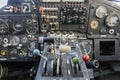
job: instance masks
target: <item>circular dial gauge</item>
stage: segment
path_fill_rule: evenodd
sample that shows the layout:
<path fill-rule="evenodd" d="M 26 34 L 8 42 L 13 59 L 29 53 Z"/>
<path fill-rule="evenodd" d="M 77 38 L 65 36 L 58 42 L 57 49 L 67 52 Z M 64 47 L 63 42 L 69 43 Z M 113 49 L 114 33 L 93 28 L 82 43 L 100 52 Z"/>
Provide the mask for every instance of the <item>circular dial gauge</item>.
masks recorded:
<path fill-rule="evenodd" d="M 106 15 L 107 17 L 107 11 L 106 7 L 102 6 L 99 6 L 96 10 L 96 17 L 101 18 L 105 17 Z"/>
<path fill-rule="evenodd" d="M 14 46 L 17 46 L 20 42 L 20 38 L 18 36 L 14 36 L 10 38 L 10 44 Z"/>
<path fill-rule="evenodd" d="M 13 25 L 13 30 L 14 28 L 15 32 L 19 32 L 23 31 L 23 25 L 21 23 L 17 23 Z"/>
<path fill-rule="evenodd" d="M 21 51 L 20 49 L 18 54 L 20 57 L 24 57 L 27 56 L 27 49 L 26 48 L 22 48 Z"/>
<path fill-rule="evenodd" d="M 10 52 L 10 56 L 13 57 L 15 57 L 16 56 L 18 52 L 17 49 L 12 49 Z"/>
<path fill-rule="evenodd" d="M 95 20 L 92 20 L 90 24 L 92 30 L 93 29 L 97 29 L 99 25 L 99 22 Z"/>
<path fill-rule="evenodd" d="M 0 19 L 0 34 L 5 34 L 9 31 L 9 27 L 7 23 L 4 21 Z"/>
<path fill-rule="evenodd" d="M 26 26 L 26 30 L 28 34 L 32 34 L 32 35 L 37 33 L 38 29 L 37 26 L 31 24 L 27 24 Z"/>
<path fill-rule="evenodd" d="M 37 47 L 37 43 L 36 42 L 32 42 L 28 45 L 28 49 L 32 51 Z"/>
<path fill-rule="evenodd" d="M 28 42 L 28 38 L 24 36 L 23 38 L 22 36 L 21 42 L 23 43 L 27 43 Z"/>
<path fill-rule="evenodd" d="M 109 27 L 114 27 L 119 25 L 119 21 L 120 19 L 118 14 L 113 13 L 111 14 L 108 16 L 107 15 L 106 21 L 106 25 Z"/>
<path fill-rule="evenodd" d="M 92 46 L 90 42 L 88 41 L 84 41 L 80 42 L 80 45 L 82 53 L 86 53 L 89 54 L 92 52 Z"/>

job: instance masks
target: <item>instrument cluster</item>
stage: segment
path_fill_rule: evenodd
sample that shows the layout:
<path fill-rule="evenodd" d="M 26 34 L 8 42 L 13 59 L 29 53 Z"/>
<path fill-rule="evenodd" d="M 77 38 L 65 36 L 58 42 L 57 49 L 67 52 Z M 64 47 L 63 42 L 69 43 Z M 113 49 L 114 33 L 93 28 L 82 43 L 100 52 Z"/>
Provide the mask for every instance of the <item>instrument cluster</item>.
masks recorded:
<path fill-rule="evenodd" d="M 38 42 L 38 36 L 21 35 L 17 36 L 19 35 L 12 35 L 14 36 L 10 35 L 6 35 L 8 36 L 1 36 L 0 39 L 0 60 L 4 60 L 7 61 L 5 60 L 12 61 L 19 61 L 30 60 L 28 59 L 33 60 L 33 56 L 34 57 L 32 53 L 34 49 L 38 48 L 38 45 L 39 47 L 37 40 Z"/>
<path fill-rule="evenodd" d="M 77 80 L 81 79 L 86 80 L 91 80 L 88 78 L 93 78 L 94 74 L 96 74 L 92 72 L 97 72 L 97 75 L 103 75 L 104 68 L 107 69 L 106 65 L 109 66 L 110 71 L 115 68 L 120 68 L 116 65 L 120 64 L 113 65 L 113 63 L 120 60 L 120 55 L 119 51 L 120 45 L 119 46 L 120 34 L 120 11 L 119 7 L 115 4 L 106 0 L 3 0 L 4 4 L 0 6 L 0 62 L 4 61 L 9 62 L 22 62 L 26 61 L 31 63 L 37 59 L 36 55 L 40 55 L 40 61 L 37 73 L 38 78 L 34 80 L 40 79 L 47 80 L 51 79 L 52 80 Z M 37 69 L 35 64 L 34 68 L 33 65 L 29 71 L 31 79 Z M 105 66 L 102 62 L 106 61 L 108 62 Z M 98 61 L 100 61 L 100 67 Z M 120 69 L 117 70 L 120 71 Z"/>
<path fill-rule="evenodd" d="M 0 13 L 18 13 L 16 14 L 21 13 L 28 13 L 37 12 L 37 8 L 36 1 L 32 0 L 4 0 L 3 3 L 2 5 L 1 3 L 0 9 Z"/>
<path fill-rule="evenodd" d="M 11 34 L 16 34 L 14 35 L 18 34 L 16 35 L 20 34 L 23 34 L 34 35 L 38 33 L 39 32 L 38 29 L 39 29 L 38 22 L 38 18 L 36 14 L 30 14 L 28 15 L 0 15 L 0 32 L 1 36 L 2 34 L 6 35 Z"/>
<path fill-rule="evenodd" d="M 66 0 L 52 0 L 54 1 L 48 0 L 40 0 L 39 10 L 41 18 L 40 19 L 41 24 L 40 22 L 41 31 L 52 31 L 50 30 L 54 31 L 58 30 L 69 31 L 69 30 L 76 31 L 80 31 L 84 33 L 85 33 L 87 28 L 88 18 L 89 1 L 87 0 L 80 0 L 76 1 Z"/>
<path fill-rule="evenodd" d="M 32 41 L 30 37 L 34 38 L 33 37 L 37 38 L 40 36 L 44 37 L 42 36 L 54 37 L 56 40 L 56 45 L 58 46 L 61 44 L 69 44 L 71 47 L 75 47 L 76 38 L 77 39 L 81 40 L 79 42 L 82 49 L 82 52 L 90 54 L 91 52 L 92 54 L 93 42 L 94 38 L 99 38 L 103 37 L 108 38 L 108 37 L 113 38 L 119 37 L 120 31 L 120 25 L 119 27 L 120 21 L 120 13 L 118 8 L 116 7 L 112 7 L 115 5 L 109 5 L 109 3 L 104 1 L 97 1 L 91 0 L 93 1 L 85 0 L 74 0 L 76 1 L 68 0 L 38 0 L 40 1 L 34 0 L 36 1 L 30 0 L 18 0 L 14 1 L 10 0 L 6 0 L 7 4 L 4 6 L 0 8 L 0 42 L 1 50 L 2 54 L 10 53 L 9 55 L 13 56 L 17 53 L 17 56 L 26 56 L 27 54 L 32 52 L 35 48 L 39 48 L 39 44 L 37 44 L 37 39 L 33 39 Z M 6 51 L 8 51 L 7 52 L 3 52 Z"/>
<path fill-rule="evenodd" d="M 38 10 L 36 3 L 37 0 L 36 1 L 32 0 L 4 0 L 6 4 L 0 6 L 0 61 L 33 61 L 34 59 L 34 57 L 32 53 L 34 49 L 38 48 L 39 46 L 38 42 L 39 32 L 39 24 L 38 20 L 39 18 L 37 14 L 37 10 Z"/>
<path fill-rule="evenodd" d="M 120 21 L 120 13 L 118 8 L 114 6 L 116 5 L 114 4 L 110 6 L 109 4 L 111 3 L 106 2 L 105 4 L 104 0 L 102 3 L 102 1 L 99 3 L 96 2 L 98 1 L 94 2 L 91 4 L 90 11 L 90 15 L 88 31 L 88 37 L 98 38 L 103 37 L 108 37 L 106 38 L 110 37 L 114 38 L 112 37 L 118 37 L 119 33 L 119 31 L 120 25 L 119 27 Z"/>
<path fill-rule="evenodd" d="M 28 59 L 33 60 L 33 56 L 32 52 L 34 49 L 39 47 L 37 40 L 38 41 L 37 37 L 38 39 L 39 35 L 39 31 L 38 20 L 37 21 L 38 17 L 34 14 L 29 14 L 31 15 L 14 15 L 16 16 L 10 15 L 9 16 L 5 15 L 4 16 L 2 15 L 0 16 L 1 20 L 0 21 L 1 21 L 0 26 L 1 24 L 0 29 L 0 49 L 1 47 L 0 52 L 1 50 L 0 55 L 1 55 L 0 58 L 1 60 L 16 61 L 23 61 L 27 60 L 28 62 Z"/>

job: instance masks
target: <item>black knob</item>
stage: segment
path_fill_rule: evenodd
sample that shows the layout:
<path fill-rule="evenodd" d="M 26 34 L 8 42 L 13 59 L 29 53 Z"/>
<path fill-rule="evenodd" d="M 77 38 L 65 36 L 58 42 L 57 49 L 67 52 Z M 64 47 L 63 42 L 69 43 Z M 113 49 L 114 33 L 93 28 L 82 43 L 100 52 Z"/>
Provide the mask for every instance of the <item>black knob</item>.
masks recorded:
<path fill-rule="evenodd" d="M 99 68 L 100 64 L 99 66 L 99 61 L 97 60 L 91 60 L 86 63 L 88 68 Z"/>
<path fill-rule="evenodd" d="M 100 31 L 101 34 L 106 34 L 107 33 L 107 29 L 105 28 L 101 28 Z"/>

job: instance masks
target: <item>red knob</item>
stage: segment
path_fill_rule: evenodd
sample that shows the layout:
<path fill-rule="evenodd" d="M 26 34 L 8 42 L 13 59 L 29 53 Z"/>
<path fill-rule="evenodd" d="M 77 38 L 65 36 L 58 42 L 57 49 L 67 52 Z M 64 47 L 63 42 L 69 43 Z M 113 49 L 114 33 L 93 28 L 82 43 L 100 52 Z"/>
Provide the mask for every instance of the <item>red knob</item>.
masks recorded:
<path fill-rule="evenodd" d="M 90 56 L 87 54 L 83 54 L 82 59 L 86 62 L 90 60 Z"/>

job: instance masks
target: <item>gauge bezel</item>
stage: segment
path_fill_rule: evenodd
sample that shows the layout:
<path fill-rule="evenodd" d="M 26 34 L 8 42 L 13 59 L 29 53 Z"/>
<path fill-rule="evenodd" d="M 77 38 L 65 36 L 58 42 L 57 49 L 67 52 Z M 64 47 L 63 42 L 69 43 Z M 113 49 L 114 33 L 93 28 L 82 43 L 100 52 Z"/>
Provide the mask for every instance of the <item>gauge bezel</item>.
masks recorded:
<path fill-rule="evenodd" d="M 36 47 L 38 47 L 37 41 L 33 41 L 29 42 L 28 46 L 28 50 L 33 51 Z M 34 46 L 35 48 L 31 48 L 31 44 L 34 43 Z"/>
<path fill-rule="evenodd" d="M 17 36 L 11 36 L 10 39 L 10 44 L 13 46 L 17 46 L 20 42 L 20 38 Z M 17 40 L 19 40 L 16 44 L 15 38 L 17 38 Z"/>
<path fill-rule="evenodd" d="M 102 18 L 103 18 L 108 15 L 108 11 L 106 7 L 104 6 L 98 6 L 98 7 L 95 12 L 96 17 L 101 19 Z M 104 9 L 106 12 L 105 11 L 103 16 L 103 13 L 101 16 L 99 11 L 100 9 Z M 98 14 L 99 14 L 99 15 L 98 16 Z"/>
<path fill-rule="evenodd" d="M 15 32 L 22 32 L 24 29 L 23 25 L 20 23 L 15 23 L 14 25 L 13 23 L 13 28 Z M 22 26 L 21 28 L 23 28 L 18 30 L 16 27 L 16 24 L 18 24 Z"/>
<path fill-rule="evenodd" d="M 22 48 L 22 49 L 18 51 L 18 56 L 21 58 L 23 58 L 27 56 L 28 54 L 27 50 L 29 50 L 25 47 Z M 26 53 L 24 54 L 22 53 L 21 55 L 22 50 L 24 52 Z"/>
<path fill-rule="evenodd" d="M 27 36 L 23 36 L 21 39 L 21 43 L 25 44 L 29 41 Z M 23 42 L 23 40 L 24 40 L 24 41 Z"/>
<path fill-rule="evenodd" d="M 114 13 L 111 13 L 107 16 L 105 20 L 105 24 L 109 27 L 114 28 L 112 27 L 116 27 L 120 24 L 119 20 L 120 22 L 120 15 L 118 13 L 112 12 Z M 117 24 L 111 25 L 108 24 L 109 21 L 112 16 L 117 16 L 118 20 Z"/>
<path fill-rule="evenodd" d="M 9 49 L 10 53 L 9 51 L 9 56 L 12 57 L 17 57 L 18 50 L 16 48 L 13 48 Z M 14 53 L 13 54 L 13 52 L 14 52 Z"/>
<path fill-rule="evenodd" d="M 93 29 L 97 29 L 99 26 L 99 21 L 97 20 L 91 20 L 90 24 L 90 28 Z M 97 23 L 97 25 L 96 26 L 91 24 L 93 24 L 93 22 L 98 22 Z M 94 23 L 94 24 L 95 24 L 96 23 Z"/>
<path fill-rule="evenodd" d="M 9 26 L 7 22 L 2 19 L 0 19 L 1 22 L 3 22 L 1 23 L 5 25 L 5 29 L 6 29 L 8 30 L 4 30 L 6 31 L 1 33 L 0 31 L 0 34 L 4 34 L 8 33 L 9 29 Z"/>
<path fill-rule="evenodd" d="M 34 24 L 26 24 L 26 32 L 31 35 L 33 35 L 37 33 L 38 31 L 38 26 Z M 32 30 L 34 27 L 35 31 L 31 33 L 28 29 L 29 28 L 32 27 Z"/>

